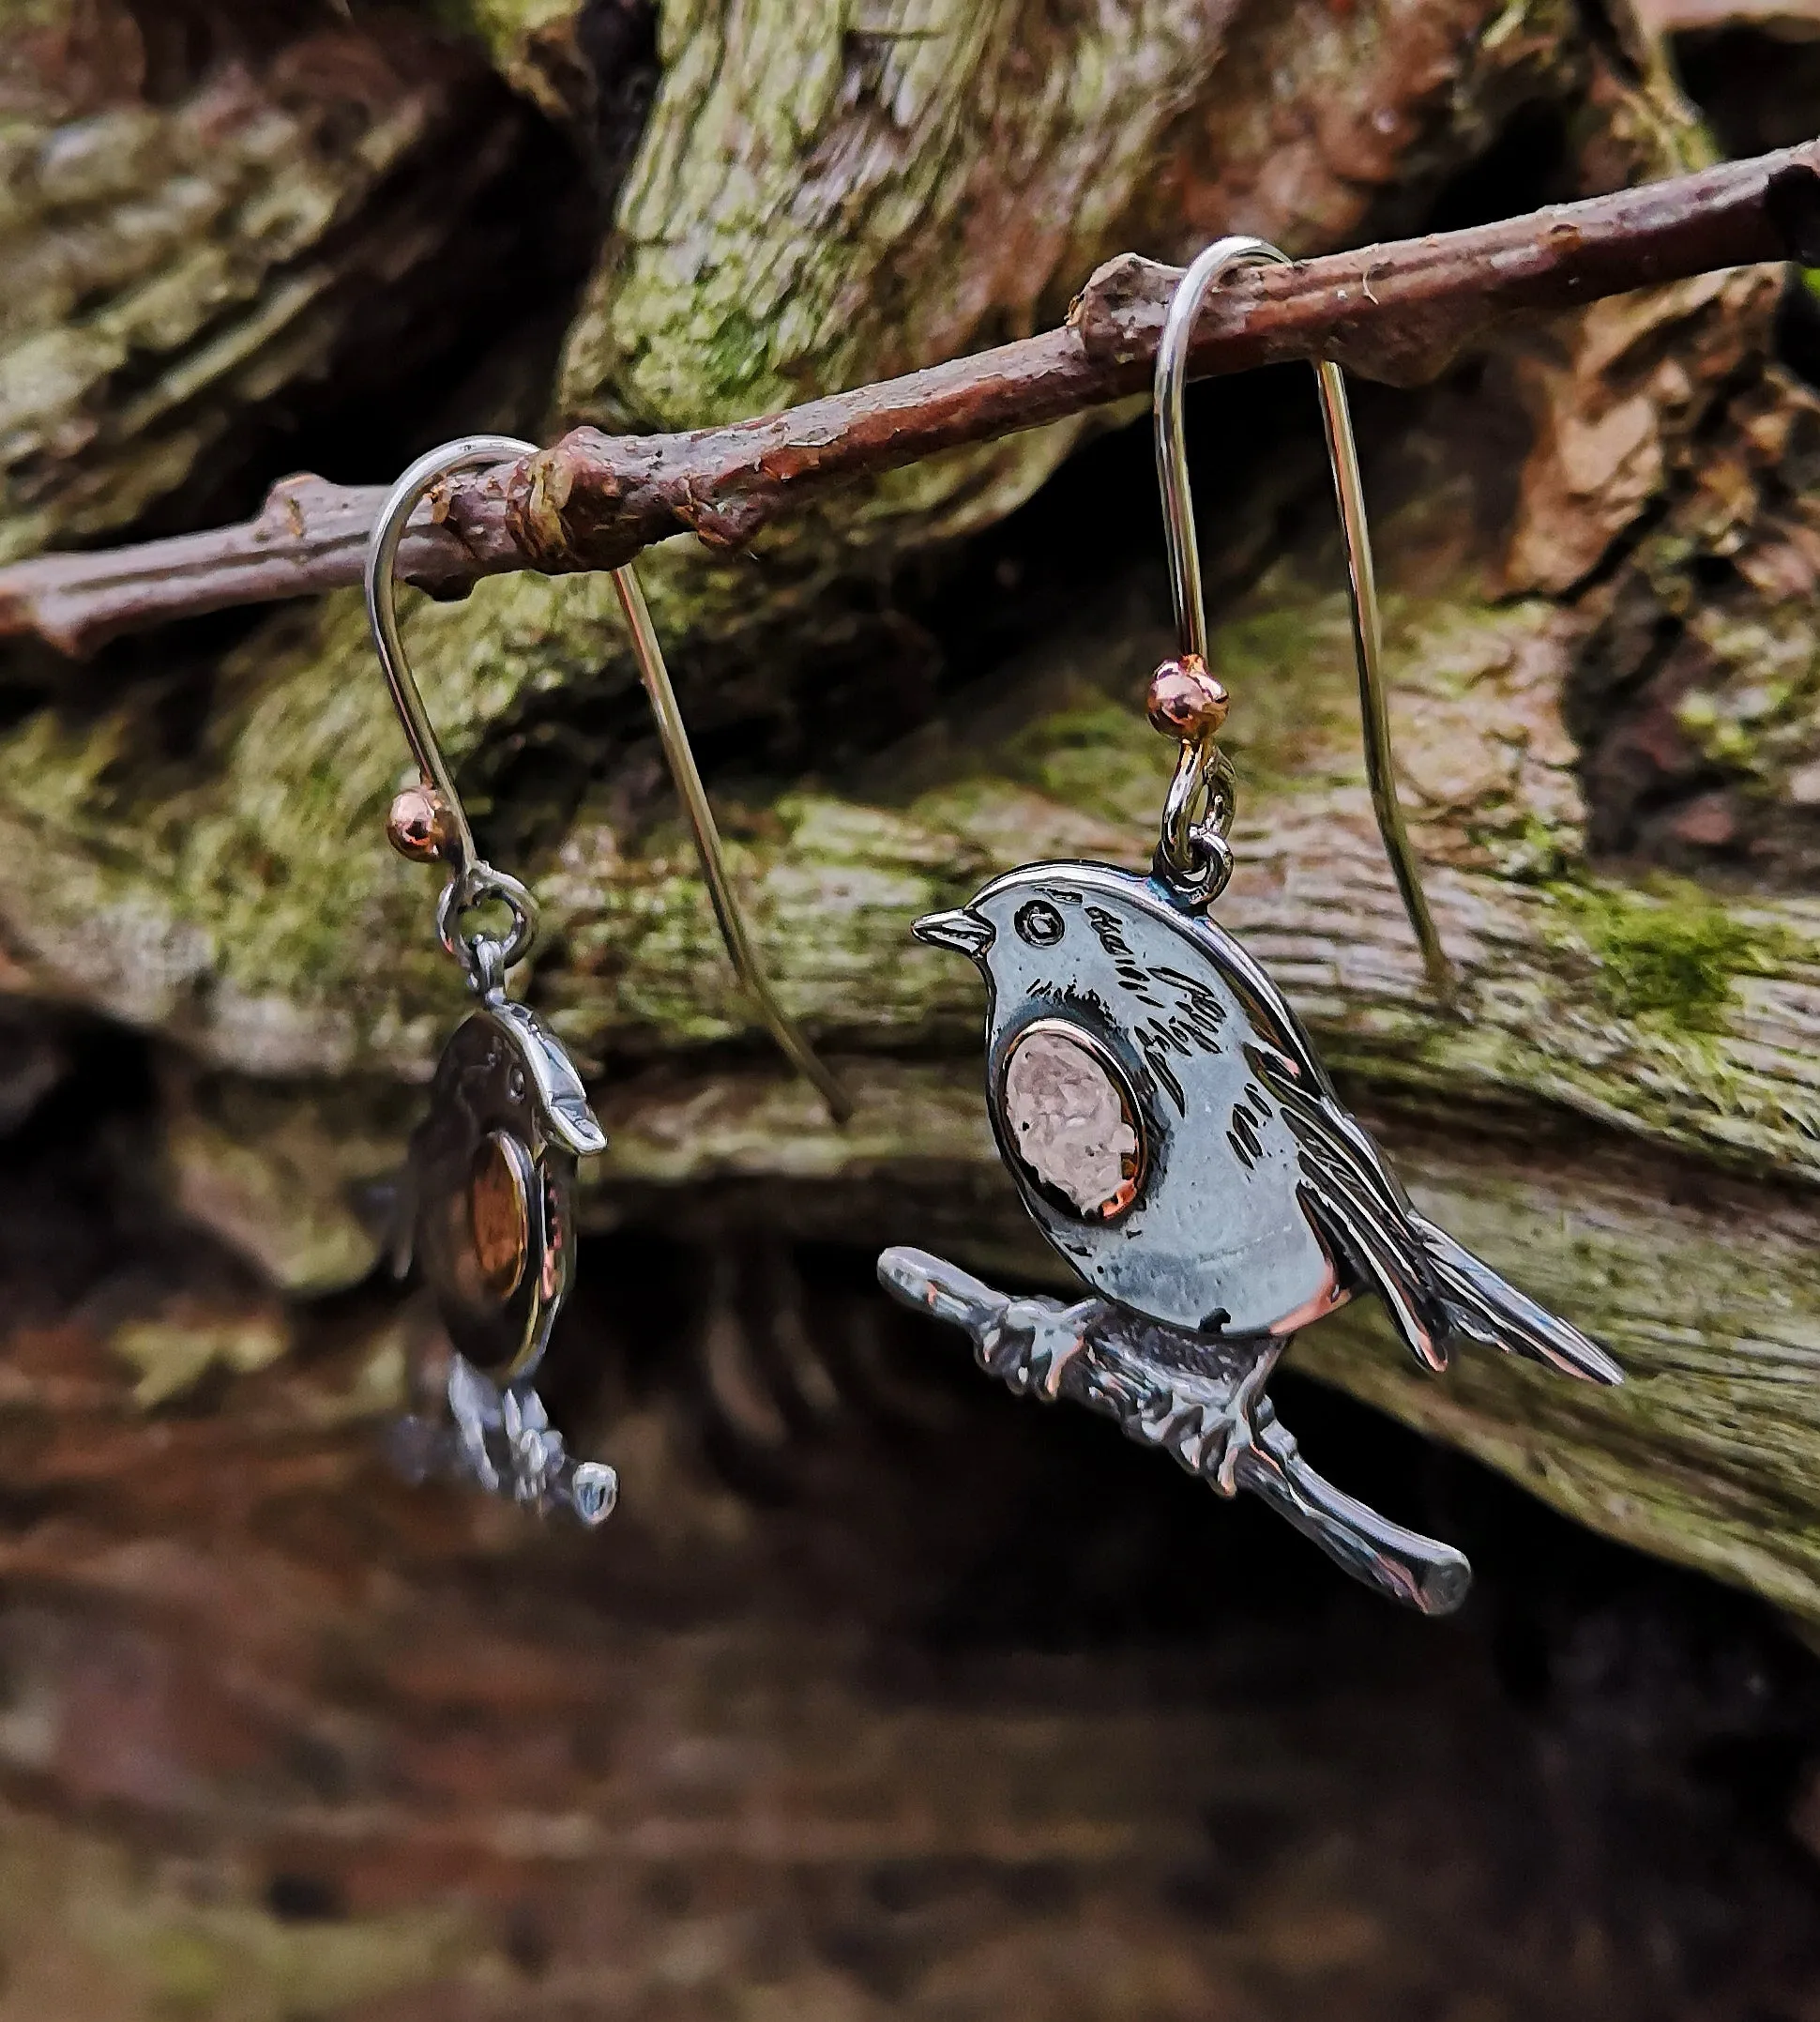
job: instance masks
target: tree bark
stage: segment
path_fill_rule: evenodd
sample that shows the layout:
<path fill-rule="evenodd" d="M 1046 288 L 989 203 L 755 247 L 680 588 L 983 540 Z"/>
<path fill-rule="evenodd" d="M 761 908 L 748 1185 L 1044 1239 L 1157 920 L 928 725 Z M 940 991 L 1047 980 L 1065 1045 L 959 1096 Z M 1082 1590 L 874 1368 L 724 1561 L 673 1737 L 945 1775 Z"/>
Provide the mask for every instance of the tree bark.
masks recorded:
<path fill-rule="evenodd" d="M 179 64 L 139 16 L 97 0 L 0 27 L 15 160 L 4 228 L 18 281 L 0 313 L 6 556 L 204 525 L 279 474 L 274 461 L 396 408 L 335 478 L 371 482 L 441 425 L 666 431 L 721 423 L 930 364 L 1055 323 L 1095 265 L 1124 251 L 1177 259 L 1218 231 L 1257 230 L 1301 254 L 1607 189 L 1700 163 L 1708 144 L 1633 23 L 1596 34 L 1568 7 L 1145 7 L 1103 19 L 936 0 L 850 21 L 828 8 L 710 6 L 477 8 L 477 41 L 411 20 L 272 8 L 251 27 L 203 10 Z M 1815 398 L 1797 372 L 1800 285 L 1759 266 L 1655 287 L 1487 342 L 1426 390 L 1366 400 L 1405 797 L 1463 1000 L 1433 1005 L 1373 838 L 1357 753 L 1347 634 L 1313 421 L 1270 381 L 1224 396 L 1209 542 L 1243 797 L 1237 876 L 1221 912 L 1283 984 L 1436 1217 L 1617 1351 L 1633 1381 L 1606 1399 L 1470 1357 L 1441 1384 L 1404 1376 L 1382 1334 L 1351 1320 L 1309 1334 L 1296 1362 L 1505 1470 L 1583 1522 L 1820 1617 L 1810 1371 L 1820 1337 L 1811 1258 L 1820 1175 L 1820 907 L 1808 895 L 1820 836 Z M 645 565 L 765 950 L 791 1005 L 853 1079 L 860 1114 L 838 1134 L 761 1054 L 664 796 L 607 583 L 512 576 L 411 615 L 409 639 L 493 859 L 536 882 L 549 928 L 527 988 L 585 1065 L 614 1143 L 587 1194 L 596 1229 L 661 1228 L 703 1245 L 943 1240 L 975 1262 L 1041 1273 L 981 1120 L 975 984 L 905 930 L 997 869 L 1051 851 L 1146 859 L 1167 758 L 1137 707 L 1168 633 L 1160 571 L 1127 526 L 1148 509 L 1144 454 L 1074 421 L 948 454 L 822 500 L 733 559 L 671 542 Z M 66 667 L 31 641 L 9 646 L 0 750 L 0 941 L 41 1081 L 94 1017 L 147 1040 L 157 1086 L 137 1159 L 188 1218 L 205 1282 L 83 1323 L 136 1387 L 85 1478 L 128 1471 L 159 1414 L 211 1407 L 247 1460 L 385 1500 L 350 1457 L 402 1388 L 402 1359 L 373 1348 L 359 1399 L 285 1430 L 295 1344 L 375 1268 L 382 1188 L 461 992 L 428 927 L 432 892 L 379 840 L 404 758 L 355 602 L 344 594 L 238 627 L 203 622 Z M 582 275 L 565 222 L 492 286 L 499 220 L 563 187 L 608 206 Z M 54 1442 L 57 1391 L 32 1381 L 30 1425 Z"/>

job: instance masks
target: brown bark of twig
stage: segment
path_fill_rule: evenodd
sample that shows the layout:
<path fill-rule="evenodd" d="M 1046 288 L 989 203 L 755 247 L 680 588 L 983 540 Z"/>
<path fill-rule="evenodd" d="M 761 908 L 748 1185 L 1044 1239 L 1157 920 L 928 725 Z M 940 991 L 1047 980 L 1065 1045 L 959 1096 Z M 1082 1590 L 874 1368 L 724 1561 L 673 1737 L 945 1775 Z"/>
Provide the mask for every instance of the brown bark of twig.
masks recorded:
<path fill-rule="evenodd" d="M 407 579 L 447 594 L 481 575 L 530 569 L 553 574 L 621 566 L 650 544 L 688 530 L 714 547 L 735 549 L 816 491 L 1069 417 L 1145 388 L 1176 269 L 1125 254 L 1096 270 L 1062 328 L 746 422 L 686 433 L 629 438 L 583 428 L 524 461 L 448 481 L 423 510 L 401 559 Z M 1820 262 L 1820 141 L 1471 230 L 1388 243 L 1233 278 L 1208 300 L 1191 358 L 1196 377 L 1229 373 L 1283 360 L 1331 357 L 1365 376 L 1398 386 L 1426 382 L 1505 317 L 1559 309 L 1719 268 L 1769 261 Z M 381 492 L 298 477 L 277 486 L 258 517 L 247 525 L 103 553 L 50 556 L 0 570 L 0 637 L 37 635 L 68 654 L 82 654 L 122 633 L 219 609 L 325 590 L 356 583 Z"/>

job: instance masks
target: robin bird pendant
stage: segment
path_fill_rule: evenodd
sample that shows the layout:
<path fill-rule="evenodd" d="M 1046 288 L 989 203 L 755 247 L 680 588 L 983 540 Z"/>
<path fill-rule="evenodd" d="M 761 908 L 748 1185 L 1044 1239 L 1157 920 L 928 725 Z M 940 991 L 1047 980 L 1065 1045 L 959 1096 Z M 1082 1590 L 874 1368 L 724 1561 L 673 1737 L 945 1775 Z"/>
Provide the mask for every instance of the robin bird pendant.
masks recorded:
<path fill-rule="evenodd" d="M 973 958 L 988 981 L 987 1104 L 1000 1152 L 1034 1221 L 1091 1297 L 1072 1309 L 1024 1300 L 1027 1341 L 1008 1355 L 1002 1326 L 988 1351 L 981 1285 L 960 1297 L 952 1268 L 906 1251 L 887 1252 L 880 1276 L 896 1296 L 969 1327 L 988 1368 L 1046 1397 L 1078 1392 L 1224 1489 L 1259 1485 L 1266 1430 L 1285 1440 L 1262 1397 L 1262 1382 L 1290 1337 L 1359 1296 L 1374 1293 L 1418 1361 L 1438 1373 L 1457 1341 L 1476 1341 L 1596 1384 L 1620 1383 L 1619 1366 L 1586 1336 L 1531 1300 L 1416 1209 L 1369 1134 L 1342 1104 L 1294 1011 L 1243 947 L 1156 879 L 1093 863 L 1053 862 L 1024 867 L 989 884 L 968 905 L 917 921 L 918 938 Z M 1458 1604 L 1469 1575 L 1398 1577 L 1376 1582 L 1432 1613 Z M 1300 1524 L 1356 1574 L 1384 1541 L 1354 1531 L 1338 1550 L 1330 1509 L 1320 1525 Z M 1350 1503 L 1376 1530 L 1386 1522 Z"/>
<path fill-rule="evenodd" d="M 472 1012 L 446 1044 L 433 1079 L 428 1113 L 413 1136 L 408 1172 L 408 1241 L 399 1247 L 398 1266 L 413 1254 L 432 1295 L 451 1348 L 444 1417 L 406 1417 L 392 1429 L 392 1456 L 411 1479 L 447 1476 L 540 1509 L 563 1508 L 591 1526 L 612 1513 L 618 1487 L 613 1468 L 569 1455 L 530 1384 L 571 1282 L 574 1243 L 573 1196 L 578 1159 L 603 1150 L 606 1142 L 567 1054 L 530 1011 L 496 993 Z"/>

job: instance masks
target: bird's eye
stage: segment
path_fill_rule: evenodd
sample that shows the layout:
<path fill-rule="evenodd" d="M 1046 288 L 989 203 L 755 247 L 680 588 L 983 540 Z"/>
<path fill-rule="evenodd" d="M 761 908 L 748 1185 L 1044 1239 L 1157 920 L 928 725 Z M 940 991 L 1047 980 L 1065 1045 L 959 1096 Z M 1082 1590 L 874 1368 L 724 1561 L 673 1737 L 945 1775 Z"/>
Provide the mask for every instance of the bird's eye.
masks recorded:
<path fill-rule="evenodd" d="M 1037 901 L 1027 905 L 1019 911 L 1014 921 L 1016 932 L 1027 943 L 1041 947 L 1052 946 L 1063 936 L 1064 920 L 1055 907 L 1044 902 Z"/>

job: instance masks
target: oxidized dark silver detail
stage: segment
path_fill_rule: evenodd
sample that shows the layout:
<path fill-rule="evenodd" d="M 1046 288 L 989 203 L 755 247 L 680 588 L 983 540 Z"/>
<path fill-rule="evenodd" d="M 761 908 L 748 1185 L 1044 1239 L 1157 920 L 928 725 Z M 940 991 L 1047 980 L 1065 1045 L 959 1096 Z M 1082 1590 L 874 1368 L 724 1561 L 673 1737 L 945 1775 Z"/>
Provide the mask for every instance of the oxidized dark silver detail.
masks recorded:
<path fill-rule="evenodd" d="M 1015 920 L 1016 930 L 1021 937 L 1034 946 L 1050 946 L 1060 938 L 1065 930 L 1062 919 L 1054 907 L 1041 901 L 1035 901 L 1022 908 Z"/>
<path fill-rule="evenodd" d="M 1306 1032 L 1280 992 L 1239 943 L 1156 881 L 1110 866 L 1064 861 L 1026 866 L 988 884 L 968 905 L 918 923 L 922 937 L 969 953 L 990 982 L 988 1098 L 995 1133 L 1028 1209 L 1051 1243 L 1094 1291 L 1159 1324 L 1195 1334 L 1286 1337 L 1362 1292 L 1375 1292 L 1418 1361 L 1439 1370 L 1454 1339 L 1472 1339 L 1602 1384 L 1621 1380 L 1617 1366 L 1596 1345 L 1518 1291 L 1417 1211 L 1368 1133 L 1340 1102 Z M 1031 1170 L 1006 1106 L 1007 1066 L 1028 1029 L 1065 1033 L 1120 1075 L 1143 1128 L 1146 1169 L 1130 1208 L 1114 1219 L 1084 1214 Z M 1054 944 L 1033 947 L 1015 931 L 1016 919 L 1039 900 L 1066 923 Z"/>
<path fill-rule="evenodd" d="M 392 845 L 416 862 L 441 863 L 448 873 L 436 910 L 437 934 L 481 1005 L 449 1041 L 436 1070 L 427 1116 L 414 1135 L 395 1258 L 401 1274 L 416 1255 L 452 1345 L 446 1424 L 410 1417 L 398 1425 L 395 1445 L 410 1472 L 447 1472 L 538 1507 L 568 1506 L 590 1524 L 605 1519 L 617 1492 L 612 1468 L 570 1460 L 527 1380 L 543 1354 L 573 1269 L 573 1187 L 578 1158 L 604 1149 L 605 1140 L 567 1055 L 526 1009 L 505 998 L 507 973 L 530 951 L 538 930 L 538 904 L 527 887 L 479 859 L 465 812 L 411 668 L 397 617 L 395 569 L 399 546 L 411 515 L 435 480 L 463 468 L 533 453 L 531 443 L 481 435 L 445 446 L 416 461 L 389 492 L 369 542 L 364 586 L 372 639 L 420 779 L 394 798 L 387 829 Z M 639 654 L 657 700 L 675 705 L 635 584 L 621 570 L 621 597 L 643 626 Z M 504 937 L 467 924 L 470 915 L 503 906 L 511 922 Z"/>
<path fill-rule="evenodd" d="M 616 1506 L 619 1478 L 608 1464 L 577 1460 L 568 1452 L 561 1434 L 552 1427 L 541 1400 L 526 1381 L 498 1387 L 457 1354 L 451 1356 L 446 1388 L 447 1420 L 409 1416 L 392 1425 L 389 1442 L 394 1464 L 413 1482 L 440 1478 L 470 1485 L 547 1514 L 562 1511 L 590 1528 L 602 1524 Z"/>

